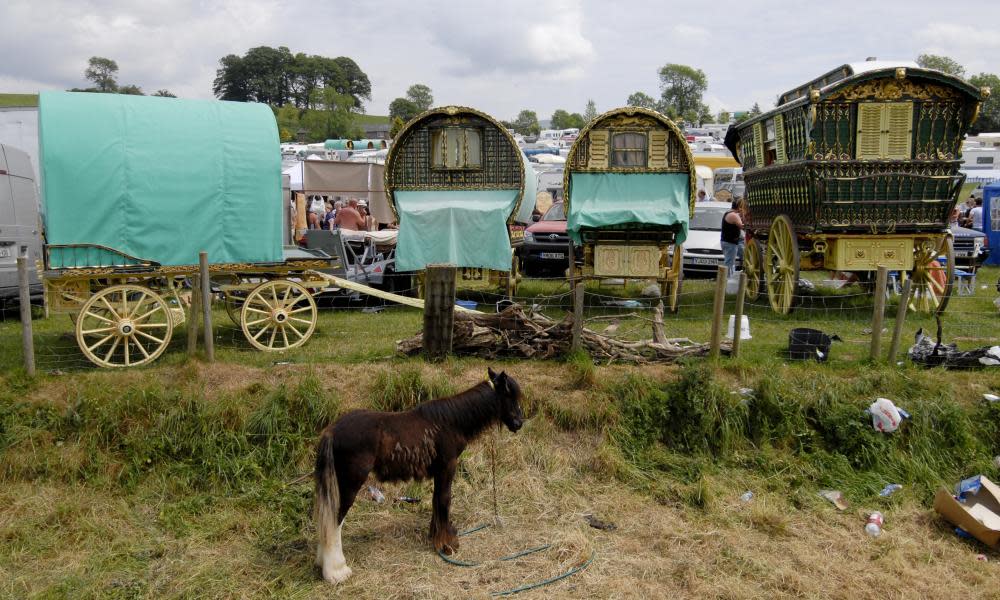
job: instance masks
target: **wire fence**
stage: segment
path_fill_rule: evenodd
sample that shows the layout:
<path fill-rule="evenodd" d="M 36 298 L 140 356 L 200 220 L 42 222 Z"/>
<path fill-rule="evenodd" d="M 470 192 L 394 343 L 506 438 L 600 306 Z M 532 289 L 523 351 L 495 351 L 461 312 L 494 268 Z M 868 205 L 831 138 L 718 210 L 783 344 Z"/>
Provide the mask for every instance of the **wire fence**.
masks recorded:
<path fill-rule="evenodd" d="M 358 293 L 325 291 L 316 295 L 317 316 L 314 332 L 303 344 L 283 352 L 262 352 L 256 349 L 237 320 L 231 319 L 220 296 L 213 298 L 212 321 L 216 360 L 260 365 L 313 364 L 335 361 L 361 362 L 394 356 L 397 341 L 420 333 L 423 321 L 422 310 Z M 886 287 L 881 332 L 872 332 L 876 295 L 873 286 L 850 285 L 837 289 L 818 279 L 798 286 L 791 299 L 792 311 L 783 315 L 772 310 L 763 285 L 758 298 L 744 302 L 743 313 L 748 322 L 750 338 L 741 342 L 741 356 L 789 359 L 789 336 L 794 329 L 813 329 L 836 338 L 822 359 L 834 363 L 862 363 L 868 361 L 873 334 L 881 336 L 880 360 L 885 360 L 896 325 L 901 286 L 891 283 Z M 584 326 L 594 332 L 627 341 L 651 340 L 656 306 L 664 304 L 663 323 L 667 338 L 685 338 L 702 343 L 710 341 L 713 324 L 716 281 L 712 279 L 685 279 L 671 312 L 671 297 L 664 295 L 659 287 L 647 281 L 602 280 L 584 281 Z M 991 362 L 988 348 L 1000 345 L 1000 301 L 995 283 L 1000 269 L 982 268 L 975 279 L 955 289 L 940 320 L 943 344 L 956 344 L 958 351 L 977 351 L 982 355 L 949 366 L 953 368 L 978 368 L 1000 364 L 1000 348 L 995 351 L 998 360 Z M 458 285 L 457 298 L 483 312 L 499 311 L 512 302 L 553 319 L 563 319 L 574 310 L 571 284 L 563 277 L 523 277 L 513 298 L 498 287 Z M 97 368 L 81 348 L 72 314 L 47 312 L 40 294 L 31 299 L 35 361 L 39 372 L 58 373 Z M 0 358 L 6 371 L 22 365 L 18 300 L 0 298 Z M 931 314 L 907 310 L 901 325 L 897 362 L 908 363 L 907 353 L 921 331 L 935 344 L 939 321 Z M 169 343 L 157 361 L 183 361 L 188 354 L 187 323 L 176 323 Z M 722 323 L 724 338 L 740 325 L 730 321 L 736 307 L 735 294 L 725 296 Z M 415 297 L 418 288 L 414 283 L 395 292 Z"/>

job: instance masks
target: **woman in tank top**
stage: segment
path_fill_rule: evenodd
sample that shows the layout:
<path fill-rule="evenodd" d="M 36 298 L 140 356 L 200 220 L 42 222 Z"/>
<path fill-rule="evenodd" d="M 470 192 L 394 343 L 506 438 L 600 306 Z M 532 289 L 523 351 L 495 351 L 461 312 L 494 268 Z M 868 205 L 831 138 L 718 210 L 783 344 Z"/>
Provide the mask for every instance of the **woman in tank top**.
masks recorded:
<path fill-rule="evenodd" d="M 731 209 L 723 216 L 721 228 L 721 243 L 724 259 L 724 263 L 731 277 L 735 271 L 737 257 L 742 255 L 744 245 L 743 232 L 743 218 L 745 214 L 745 202 L 742 197 L 737 197 L 732 202 Z"/>

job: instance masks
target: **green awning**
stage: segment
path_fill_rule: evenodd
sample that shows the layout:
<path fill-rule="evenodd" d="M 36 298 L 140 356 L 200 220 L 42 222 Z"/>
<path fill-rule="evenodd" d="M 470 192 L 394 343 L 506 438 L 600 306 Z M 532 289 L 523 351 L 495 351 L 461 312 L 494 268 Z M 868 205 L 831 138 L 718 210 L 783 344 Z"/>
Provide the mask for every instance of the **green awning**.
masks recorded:
<path fill-rule="evenodd" d="M 579 243 L 581 229 L 636 225 L 682 226 L 675 239 L 682 244 L 687 234 L 690 211 L 690 179 L 687 173 L 572 173 L 569 194 L 569 211 L 567 229 L 575 240 Z"/>
<path fill-rule="evenodd" d="M 424 269 L 427 265 L 448 263 L 461 267 L 476 267 L 507 271 L 511 266 L 511 248 L 507 225 L 507 220 L 513 210 L 518 190 L 457 190 L 453 191 L 398 191 L 394 193 L 399 220 L 399 233 L 396 251 L 396 266 L 398 271 L 414 271 Z"/>
<path fill-rule="evenodd" d="M 41 167 L 47 243 L 52 244 L 95 244 L 166 265 L 197 265 L 199 251 L 206 250 L 211 263 L 277 262 L 282 260 L 282 234 L 281 160 L 276 123 L 270 108 L 260 104 L 106 94 L 42 92 L 39 113 Z"/>

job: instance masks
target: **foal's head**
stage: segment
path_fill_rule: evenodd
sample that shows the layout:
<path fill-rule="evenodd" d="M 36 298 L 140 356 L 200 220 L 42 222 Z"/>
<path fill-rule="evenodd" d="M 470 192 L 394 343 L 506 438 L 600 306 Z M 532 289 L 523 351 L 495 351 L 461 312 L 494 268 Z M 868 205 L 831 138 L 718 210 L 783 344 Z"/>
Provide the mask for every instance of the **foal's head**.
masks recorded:
<path fill-rule="evenodd" d="M 496 392 L 499 405 L 499 414 L 501 420 L 511 432 L 516 432 L 522 427 L 524 418 L 520 407 L 521 391 L 518 383 L 504 372 L 498 374 L 488 367 L 488 375 L 491 385 Z"/>

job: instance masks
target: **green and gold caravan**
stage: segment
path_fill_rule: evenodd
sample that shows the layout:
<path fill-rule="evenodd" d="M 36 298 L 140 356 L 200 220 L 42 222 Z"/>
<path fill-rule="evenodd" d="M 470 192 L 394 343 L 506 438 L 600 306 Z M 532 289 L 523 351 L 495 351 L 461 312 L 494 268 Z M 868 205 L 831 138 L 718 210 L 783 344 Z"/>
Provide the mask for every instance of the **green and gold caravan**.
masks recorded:
<path fill-rule="evenodd" d="M 756 299 L 764 279 L 772 309 L 785 314 L 792 309 L 800 268 L 868 273 L 884 266 L 912 278 L 913 307 L 926 311 L 943 311 L 952 290 L 953 252 L 947 224 L 965 177 L 959 172 L 962 141 L 990 90 L 976 88 L 961 79 L 911 64 L 870 61 L 842 66 L 779 96 L 777 108 L 731 127 L 725 142 L 743 166 L 749 212 L 748 239 L 743 266 L 749 277 L 747 298 Z"/>
<path fill-rule="evenodd" d="M 429 264 L 452 264 L 460 268 L 460 280 L 468 284 L 499 285 L 509 297 L 514 294 L 519 276 L 517 258 L 512 248 L 510 224 L 529 222 L 534 205 L 536 181 L 533 169 L 509 132 L 497 121 L 485 113 L 466 107 L 449 106 L 427 110 L 407 123 L 391 146 L 386 161 L 385 184 L 399 227 L 396 260 L 397 270 L 419 273 Z"/>
<path fill-rule="evenodd" d="M 597 117 L 583 129 L 569 151 L 564 172 L 564 184 L 568 231 L 574 243 L 582 249 L 582 264 L 574 265 L 573 280 L 609 278 L 654 279 L 659 282 L 672 310 L 677 310 L 682 277 L 681 246 L 687 235 L 689 221 L 694 209 L 695 165 L 686 139 L 674 123 L 658 112 L 635 107 L 613 109 Z"/>

